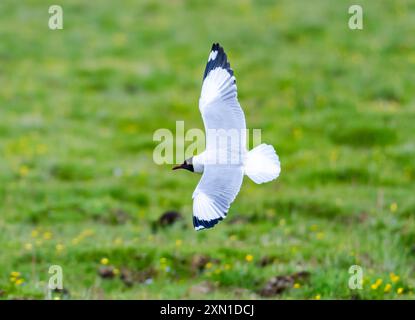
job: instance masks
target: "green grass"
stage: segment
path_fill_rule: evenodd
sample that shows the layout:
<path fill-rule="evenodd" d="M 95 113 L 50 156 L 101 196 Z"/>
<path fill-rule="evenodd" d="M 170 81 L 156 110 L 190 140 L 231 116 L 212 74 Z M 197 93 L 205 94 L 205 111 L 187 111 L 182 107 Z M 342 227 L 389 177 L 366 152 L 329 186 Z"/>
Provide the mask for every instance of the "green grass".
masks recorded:
<path fill-rule="evenodd" d="M 271 298 L 332 299 L 413 299 L 415 254 L 415 101 L 414 97 L 415 71 L 415 4 L 411 1 L 359 1 L 364 10 L 364 31 L 350 31 L 347 26 L 349 1 L 247 1 L 123 1 L 121 5 L 111 2 L 60 1 L 64 11 L 64 30 L 50 31 L 47 27 L 49 1 L 3 1 L 0 8 L 0 299 L 44 298 L 50 265 L 62 265 L 65 285 L 72 299 L 219 298 L 263 298 L 257 293 L 270 278 L 302 271 L 310 272 L 309 279 Z M 205 63 L 212 42 L 220 42 L 227 52 L 238 81 L 239 97 L 249 128 L 262 128 L 262 140 L 275 146 L 282 162 L 282 172 L 278 181 L 258 186 L 247 178 L 226 220 L 207 232 L 195 232 L 191 226 L 192 204 L 191 196 L 199 177 L 188 172 L 172 172 L 170 165 L 156 166 L 152 159 L 154 130 L 161 128 L 174 129 L 176 120 L 184 120 L 186 128 L 204 128 L 197 106 Z M 98 274 L 102 258 L 107 258 L 111 266 L 134 275 L 133 286 L 127 286 L 118 275 L 111 279 L 102 279 Z M 176 209 L 185 217 L 181 222 L 164 229 L 151 227 L 162 213 Z M 364 272 L 363 290 L 348 289 L 349 266 L 359 264 Z M 207 265 L 194 266 L 198 255 L 211 260 Z M 9 276 L 14 270 L 25 280 L 19 285 Z M 262 267 L 257 264 L 264 257 L 273 258 L 272 264 Z M 375 290 L 370 287 L 379 278 L 384 281 Z M 389 292 L 383 292 L 387 282 L 393 286 Z M 390 272 L 400 277 L 391 281 Z"/>

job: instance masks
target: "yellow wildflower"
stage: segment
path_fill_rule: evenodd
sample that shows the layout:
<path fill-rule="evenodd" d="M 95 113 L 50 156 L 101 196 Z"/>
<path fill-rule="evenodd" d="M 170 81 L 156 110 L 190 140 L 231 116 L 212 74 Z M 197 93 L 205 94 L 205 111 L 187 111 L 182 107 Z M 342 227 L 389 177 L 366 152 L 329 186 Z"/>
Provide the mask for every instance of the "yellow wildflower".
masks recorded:
<path fill-rule="evenodd" d="M 176 247 L 177 246 L 181 246 L 182 244 L 182 240 L 181 239 L 177 239 L 175 242 Z"/>
<path fill-rule="evenodd" d="M 254 258 L 253 255 L 249 254 L 248 253 L 245 257 L 245 260 L 248 262 L 252 262 Z"/>
<path fill-rule="evenodd" d="M 57 244 L 56 247 L 56 251 L 59 252 L 63 251 L 64 249 L 64 245 L 60 244 Z"/>
<path fill-rule="evenodd" d="M 322 295 L 318 294 L 315 296 L 315 300 L 320 300 L 321 298 L 321 296 Z"/>
<path fill-rule="evenodd" d="M 302 286 L 298 283 L 296 283 L 292 286 L 296 289 L 298 289 Z"/>
<path fill-rule="evenodd" d="M 381 284 L 382 284 L 383 280 L 379 278 L 380 279 L 375 280 L 377 281 L 371 285 L 371 289 L 373 290 L 377 290 Z"/>
<path fill-rule="evenodd" d="M 225 270 L 227 270 L 231 269 L 231 265 L 229 264 L 225 264 L 224 267 Z"/>
<path fill-rule="evenodd" d="M 397 203 L 395 202 L 394 202 L 390 204 L 390 211 L 393 213 L 397 211 L 398 207 Z"/>
<path fill-rule="evenodd" d="M 397 289 L 397 294 L 399 295 L 403 293 L 404 289 L 401 287 Z"/>
<path fill-rule="evenodd" d="M 118 268 L 114 268 L 113 270 L 113 274 L 116 275 L 117 275 L 121 272 L 120 271 Z"/>
<path fill-rule="evenodd" d="M 393 283 L 395 283 L 399 281 L 400 277 L 392 272 L 391 274 L 390 272 L 390 278 Z"/>
<path fill-rule="evenodd" d="M 323 232 L 320 232 L 316 234 L 316 237 L 318 240 L 322 240 L 324 237 L 325 236 Z"/>
<path fill-rule="evenodd" d="M 17 286 L 22 285 L 24 283 L 24 279 L 22 278 L 20 278 L 16 280 L 15 283 Z"/>
<path fill-rule="evenodd" d="M 206 263 L 205 268 L 208 269 L 212 268 L 213 264 L 211 262 L 207 262 L 209 263 Z"/>
<path fill-rule="evenodd" d="M 100 262 L 102 265 L 107 265 L 109 263 L 109 259 L 105 257 L 101 259 Z"/>
<path fill-rule="evenodd" d="M 43 235 L 43 239 L 46 240 L 50 240 L 52 237 L 52 233 L 48 231 L 49 232 L 45 232 Z"/>
<path fill-rule="evenodd" d="M 33 247 L 32 243 L 26 243 L 24 246 L 25 250 L 30 251 L 31 251 Z"/>
<path fill-rule="evenodd" d="M 36 229 L 31 231 L 31 235 L 34 239 L 35 238 L 38 236 L 39 233 Z"/>
<path fill-rule="evenodd" d="M 390 285 L 389 283 L 385 285 L 384 292 L 386 293 L 390 292 L 391 288 L 392 288 L 391 283 Z"/>
<path fill-rule="evenodd" d="M 21 273 L 16 271 L 14 271 L 10 273 L 11 277 L 13 277 L 17 278 L 21 276 Z"/>
<path fill-rule="evenodd" d="M 166 264 L 167 263 L 167 259 L 163 257 L 161 258 L 160 259 L 160 263 L 162 264 Z"/>

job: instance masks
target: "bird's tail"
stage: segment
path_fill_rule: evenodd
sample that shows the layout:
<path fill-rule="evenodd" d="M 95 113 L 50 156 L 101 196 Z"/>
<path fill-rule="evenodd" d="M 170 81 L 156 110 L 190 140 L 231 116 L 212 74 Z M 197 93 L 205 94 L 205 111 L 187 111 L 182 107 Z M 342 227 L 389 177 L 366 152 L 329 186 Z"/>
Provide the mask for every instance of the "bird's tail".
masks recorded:
<path fill-rule="evenodd" d="M 247 153 L 247 157 L 245 163 L 244 169 L 247 176 L 257 184 L 268 182 L 275 179 L 279 176 L 281 170 L 279 158 L 273 146 L 265 144 L 261 144 Z"/>

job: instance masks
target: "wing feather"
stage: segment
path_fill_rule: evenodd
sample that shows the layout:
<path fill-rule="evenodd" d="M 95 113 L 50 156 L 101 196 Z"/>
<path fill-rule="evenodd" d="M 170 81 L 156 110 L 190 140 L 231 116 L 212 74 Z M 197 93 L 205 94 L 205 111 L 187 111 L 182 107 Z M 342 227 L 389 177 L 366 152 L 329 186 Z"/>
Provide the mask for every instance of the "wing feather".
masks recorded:
<path fill-rule="evenodd" d="M 199 107 L 203 120 L 206 132 L 206 149 L 207 159 L 217 159 L 220 154 L 225 154 L 228 159 L 239 159 L 235 161 L 222 163 L 213 162 L 205 163 L 203 175 L 193 194 L 193 222 L 196 230 L 210 228 L 226 217 L 231 204 L 239 192 L 243 179 L 243 159 L 246 149 L 245 116 L 237 98 L 237 89 L 235 77 L 222 47 L 218 44 L 213 44 L 204 74 Z M 238 140 L 237 144 L 229 140 L 223 145 L 217 143 L 217 130 L 212 136 L 210 133 L 212 129 L 221 130 L 234 130 Z"/>

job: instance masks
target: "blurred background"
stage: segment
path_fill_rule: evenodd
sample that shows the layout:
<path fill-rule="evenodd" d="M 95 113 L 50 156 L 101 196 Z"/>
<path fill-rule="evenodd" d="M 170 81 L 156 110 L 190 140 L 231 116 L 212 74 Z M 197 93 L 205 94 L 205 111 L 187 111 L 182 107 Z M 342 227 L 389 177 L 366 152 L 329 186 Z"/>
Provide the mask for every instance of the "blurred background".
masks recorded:
<path fill-rule="evenodd" d="M 413 299 L 415 256 L 415 140 L 415 98 L 415 1 L 383 1 L 358 0 L 363 9 L 363 30 L 350 30 L 348 8 L 357 1 L 276 1 L 266 0 L 218 1 L 185 0 L 163 1 L 59 1 L 63 9 L 63 30 L 48 29 L 50 1 L 0 1 L 0 299 L 45 299 L 50 265 L 62 266 L 64 289 L 52 293 L 54 299 L 163 299 L 167 298 L 228 299 Z M 185 128 L 204 128 L 198 108 L 202 77 L 212 42 L 220 42 L 227 53 L 238 81 L 239 99 L 246 116 L 248 128 L 262 128 L 262 140 L 276 147 L 283 169 L 278 181 L 258 186 L 247 178 L 225 221 L 205 232 L 194 232 L 192 224 L 192 193 L 200 177 L 186 172 L 171 172 L 171 165 L 157 166 L 153 161 L 153 132 L 160 128 L 175 129 L 175 121 L 185 121 Z M 349 269 L 354 264 L 363 270 L 363 290 L 349 290 Z"/>

